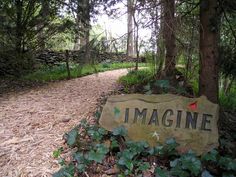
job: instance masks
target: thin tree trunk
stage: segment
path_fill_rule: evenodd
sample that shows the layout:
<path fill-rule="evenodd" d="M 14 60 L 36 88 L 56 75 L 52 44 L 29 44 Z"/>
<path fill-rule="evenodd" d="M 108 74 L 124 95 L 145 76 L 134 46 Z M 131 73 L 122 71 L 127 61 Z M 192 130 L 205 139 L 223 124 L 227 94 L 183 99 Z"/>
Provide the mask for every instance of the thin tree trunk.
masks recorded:
<path fill-rule="evenodd" d="M 127 55 L 133 57 L 134 53 L 134 43 L 133 39 L 134 41 L 133 28 L 133 14 L 134 16 L 133 7 L 133 2 L 134 4 L 133 0 L 127 0 L 127 17 L 128 15 L 127 24 L 128 33 L 127 38 Z"/>
<path fill-rule="evenodd" d="M 79 50 L 80 48 L 80 37 L 81 23 L 79 12 L 78 8 L 77 10 L 76 19 L 76 23 L 75 38 L 74 45 L 73 49 L 75 50 Z"/>
<path fill-rule="evenodd" d="M 204 95 L 211 101 L 215 103 L 219 102 L 218 101 L 218 77 L 219 79 L 218 72 L 218 45 L 219 33 L 218 29 L 219 21 L 216 20 L 220 17 L 216 10 L 218 5 L 216 0 L 201 0 L 200 9 L 200 64 L 199 87 L 199 93 L 200 95 Z M 215 23 L 212 23 L 213 18 Z"/>
<path fill-rule="evenodd" d="M 138 47 L 139 42 L 138 37 L 139 39 L 139 27 L 137 21 L 136 22 L 134 17 L 134 20 L 136 28 L 136 37 L 135 41 L 136 55 L 136 63 L 135 70 L 138 70 L 139 56 L 139 45 Z"/>
<path fill-rule="evenodd" d="M 225 90 L 225 94 L 228 95 L 230 91 L 232 86 L 235 79 L 235 77 L 233 77 L 229 82 L 227 85 L 226 89 Z"/>
<path fill-rule="evenodd" d="M 16 11 L 16 50 L 18 54 L 21 54 L 22 52 L 22 42 L 23 38 L 22 25 L 22 18 L 23 2 L 21 0 L 17 0 L 15 1 Z"/>
<path fill-rule="evenodd" d="M 42 10 L 41 8 L 41 13 L 40 13 L 44 18 L 40 21 L 38 25 L 39 31 L 38 37 L 39 45 L 40 50 L 44 50 L 46 46 L 45 41 L 45 39 L 43 31 L 44 26 L 45 22 L 45 18 L 48 18 L 49 12 L 49 2 L 44 0 L 41 1 Z"/>
<path fill-rule="evenodd" d="M 89 40 L 90 34 L 90 2 L 89 0 L 85 0 L 84 4 L 85 3 L 86 4 L 85 9 L 85 57 L 86 61 L 90 63 L 92 62 L 90 52 L 91 52 L 90 47 L 91 47 L 90 44 L 90 38 Z"/>
<path fill-rule="evenodd" d="M 156 27 L 155 26 L 156 30 L 156 41 L 157 49 L 156 54 L 157 52 L 157 57 L 156 61 L 157 63 L 156 65 L 158 66 L 157 71 L 156 75 L 157 74 L 158 76 L 161 72 L 163 67 L 164 61 L 164 51 L 163 34 L 163 15 L 162 17 L 163 9 L 163 1 L 159 1 L 161 2 L 160 11 L 160 21 L 158 25 L 158 10 L 159 10 L 157 7 L 156 12 L 156 23 L 155 21 Z M 158 29 L 159 25 L 160 26 L 160 30 L 159 31 Z M 158 34 L 158 30 L 159 32 Z"/>
<path fill-rule="evenodd" d="M 164 32 L 164 39 L 166 51 L 165 66 L 165 75 L 168 76 L 173 76 L 176 64 L 176 53 L 175 34 L 175 0 L 164 0 Z"/>
<path fill-rule="evenodd" d="M 87 43 L 89 43 L 89 39 L 90 23 L 90 4 L 89 0 L 78 0 L 77 5 L 76 23 L 76 27 L 77 26 L 75 39 L 74 50 L 79 50 L 82 48 L 84 48 L 86 54 L 87 48 Z"/>
<path fill-rule="evenodd" d="M 187 57 L 186 71 L 185 76 L 186 80 L 188 80 L 190 74 L 188 73 L 191 72 L 192 68 L 192 56 L 193 48 L 194 32 L 194 22 L 195 24 L 194 19 L 193 17 L 192 21 L 191 34 L 189 42 L 190 40 L 190 42 L 188 46 L 187 47 L 187 55 L 186 53 Z"/>

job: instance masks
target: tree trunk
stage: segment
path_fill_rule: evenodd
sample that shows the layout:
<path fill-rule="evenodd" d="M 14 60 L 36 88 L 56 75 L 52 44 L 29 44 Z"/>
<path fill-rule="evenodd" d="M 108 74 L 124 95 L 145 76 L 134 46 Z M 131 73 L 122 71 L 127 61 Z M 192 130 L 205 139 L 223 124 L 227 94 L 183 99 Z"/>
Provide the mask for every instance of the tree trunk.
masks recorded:
<path fill-rule="evenodd" d="M 192 74 L 190 74 L 192 70 L 192 63 L 193 65 L 192 59 L 194 44 L 194 26 L 195 20 L 193 17 L 191 23 L 192 24 L 191 33 L 189 41 L 190 41 L 189 45 L 187 47 L 186 56 L 187 60 L 186 67 L 185 78 L 187 82 L 188 80 L 190 77 L 188 77 Z"/>
<path fill-rule="evenodd" d="M 17 54 L 21 54 L 22 52 L 22 42 L 23 38 L 22 19 L 23 3 L 21 0 L 17 0 L 15 1 L 16 11 L 16 46 L 15 46 Z"/>
<path fill-rule="evenodd" d="M 127 17 L 128 15 L 127 24 L 128 33 L 127 38 L 127 55 L 132 57 L 133 55 L 134 57 L 134 43 L 133 39 L 134 41 L 133 28 L 133 13 L 134 15 L 133 8 L 133 0 L 128 0 L 127 3 Z"/>
<path fill-rule="evenodd" d="M 230 92 L 232 86 L 235 79 L 235 77 L 232 77 L 231 81 L 230 79 L 229 82 L 226 87 L 224 91 L 227 96 Z"/>
<path fill-rule="evenodd" d="M 167 76 L 173 76 L 175 68 L 176 62 L 176 53 L 175 34 L 175 0 L 165 0 L 163 1 L 164 9 L 164 30 L 163 28 L 165 47 L 166 51 L 165 64 L 165 69 L 164 69 L 166 77 Z"/>
<path fill-rule="evenodd" d="M 90 63 L 92 62 L 90 52 L 90 38 L 89 40 L 90 34 L 90 1 L 88 0 L 84 0 L 85 2 L 84 1 L 85 5 L 86 3 L 84 11 L 85 17 L 85 22 L 84 20 L 85 28 L 84 34 L 85 40 L 84 38 L 85 42 L 85 60 Z"/>
<path fill-rule="evenodd" d="M 47 19 L 45 18 L 48 18 L 49 12 L 49 2 L 44 0 L 42 0 L 41 3 L 42 8 L 40 14 L 43 16 L 41 17 L 45 17 L 38 23 L 39 32 L 38 34 L 38 38 L 39 46 L 40 50 L 44 50 L 46 46 L 45 41 L 45 39 L 43 31 L 45 23 L 45 22 Z"/>
<path fill-rule="evenodd" d="M 156 51 L 156 55 L 157 53 L 156 60 L 156 70 L 157 70 L 156 74 L 159 75 L 161 72 L 163 68 L 164 60 L 164 50 L 163 35 L 163 25 L 164 27 L 162 12 L 163 14 L 163 0 L 160 0 L 161 4 L 160 8 L 156 7 L 156 17 L 155 22 L 156 38 L 156 46 L 157 44 Z M 159 18 L 160 15 L 160 20 L 158 20 Z M 160 10 L 160 14 L 159 16 L 159 12 Z"/>
<path fill-rule="evenodd" d="M 82 48 L 84 48 L 86 53 L 88 46 L 87 46 L 89 42 L 90 21 L 90 4 L 89 0 L 78 0 L 77 5 L 76 23 L 76 27 L 77 26 L 75 39 L 74 50 L 78 50 Z"/>
<path fill-rule="evenodd" d="M 218 66 L 218 46 L 219 34 L 218 27 L 219 23 L 218 18 L 219 20 L 219 15 L 217 12 L 217 1 L 215 0 L 201 0 L 200 9 L 200 63 L 199 86 L 199 93 L 200 95 L 204 95 L 211 101 L 215 103 L 219 102 L 218 101 Z"/>

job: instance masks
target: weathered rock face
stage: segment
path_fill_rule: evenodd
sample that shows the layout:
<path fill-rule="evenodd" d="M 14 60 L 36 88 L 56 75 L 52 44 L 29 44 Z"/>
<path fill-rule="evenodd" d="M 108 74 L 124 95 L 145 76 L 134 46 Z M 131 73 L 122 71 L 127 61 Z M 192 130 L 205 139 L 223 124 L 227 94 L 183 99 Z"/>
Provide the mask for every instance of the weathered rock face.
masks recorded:
<path fill-rule="evenodd" d="M 214 104 L 207 100 L 207 98 L 203 96 L 199 98 L 188 98 L 171 94 L 157 95 L 148 95 L 133 94 L 129 95 L 124 95 L 112 96 L 108 99 L 103 111 L 99 122 L 101 126 L 110 131 L 119 126 L 124 125 L 128 131 L 128 138 L 136 141 L 141 140 L 146 140 L 152 147 L 158 142 L 164 143 L 167 138 L 174 137 L 180 145 L 179 150 L 181 153 L 191 149 L 200 154 L 208 151 L 218 146 L 218 130 L 217 125 L 219 110 L 218 105 Z"/>

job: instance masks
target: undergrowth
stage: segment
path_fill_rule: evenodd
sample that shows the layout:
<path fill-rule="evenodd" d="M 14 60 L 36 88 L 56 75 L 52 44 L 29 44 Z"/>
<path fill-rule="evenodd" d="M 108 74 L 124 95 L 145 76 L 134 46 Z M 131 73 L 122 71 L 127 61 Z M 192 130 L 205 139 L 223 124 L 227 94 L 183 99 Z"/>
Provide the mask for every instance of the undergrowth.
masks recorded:
<path fill-rule="evenodd" d="M 140 70 L 133 70 L 131 71 L 126 75 L 119 78 L 119 83 L 121 83 L 124 87 L 127 92 L 128 92 L 129 88 L 134 86 L 141 85 L 146 83 L 152 79 L 153 79 L 154 74 L 153 73 L 150 69 L 142 69 Z"/>
<path fill-rule="evenodd" d="M 232 88 L 228 94 L 226 94 L 222 92 L 220 92 L 220 98 L 219 96 L 220 105 L 224 107 L 224 109 L 228 110 L 229 111 L 236 112 L 236 87 L 235 87 L 233 88 Z"/>
<path fill-rule="evenodd" d="M 198 95 L 198 91 L 199 89 L 197 80 L 191 80 L 190 87 L 191 85 L 191 89 L 189 92 L 189 89 L 185 87 L 181 86 L 172 86 L 170 81 L 168 80 L 155 80 L 154 77 L 154 73 L 151 71 L 150 66 L 149 68 L 140 70 L 134 70 L 130 71 L 127 75 L 120 77 L 119 82 L 121 84 L 124 86 L 124 92 L 129 93 L 135 88 L 133 87 L 140 87 L 141 94 L 142 93 L 149 94 L 170 93 L 178 94 L 186 96 L 189 96 Z M 222 91 L 220 91 L 219 98 L 219 103 L 222 108 L 224 108 L 224 110 L 232 112 L 236 112 L 236 86 L 234 85 L 235 86 L 231 88 L 230 92 L 226 94 Z M 138 90 L 134 90 L 135 93 Z"/>
<path fill-rule="evenodd" d="M 122 63 L 116 62 L 118 63 L 103 63 L 95 65 L 83 65 L 83 66 L 78 64 L 70 63 L 70 68 L 71 78 L 75 78 L 99 72 L 123 68 L 130 68 L 135 66 L 135 63 L 130 62 L 126 62 Z M 60 64 L 60 65 L 52 67 L 43 67 L 40 69 L 34 72 L 24 76 L 23 77 L 22 79 L 26 80 L 35 81 L 39 81 L 44 82 L 62 80 L 67 79 L 68 75 L 67 71 L 66 66 L 64 63 Z M 142 66 L 146 66 L 146 64 L 145 63 L 141 63 L 138 65 Z"/>
<path fill-rule="evenodd" d="M 131 177 L 143 176 L 144 172 L 150 172 L 151 176 L 162 177 L 168 177 L 172 176 L 181 177 L 199 177 L 197 176 L 206 177 L 220 176 L 227 177 L 233 177 L 236 172 L 236 161 L 229 156 L 223 156 L 215 149 L 201 156 L 197 156 L 192 150 L 184 154 L 179 154 L 176 149 L 179 145 L 173 138 L 167 139 L 164 144 L 158 144 L 154 147 L 150 147 L 145 141 L 141 141 L 137 142 L 133 141 L 124 141 L 128 131 L 122 126 L 116 128 L 110 132 L 96 125 L 90 125 L 84 119 L 80 124 L 69 132 L 65 134 L 64 138 L 66 143 L 73 153 L 72 153 L 70 158 L 64 158 L 63 155 L 64 148 L 59 148 L 53 152 L 53 156 L 58 159 L 58 163 L 61 165 L 61 169 L 52 176 L 55 177 L 63 177 L 84 176 L 104 174 L 107 169 L 117 168 L 116 174 L 118 177 L 133 176 Z"/>

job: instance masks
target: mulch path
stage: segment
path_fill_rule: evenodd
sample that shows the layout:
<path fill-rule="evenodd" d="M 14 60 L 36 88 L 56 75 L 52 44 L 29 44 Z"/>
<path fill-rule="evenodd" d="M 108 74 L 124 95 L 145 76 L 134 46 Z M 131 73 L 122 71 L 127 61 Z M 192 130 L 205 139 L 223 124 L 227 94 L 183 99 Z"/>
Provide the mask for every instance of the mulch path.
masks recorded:
<path fill-rule="evenodd" d="M 111 92 L 117 87 L 116 82 L 119 77 L 127 73 L 127 69 L 121 69 L 87 76 L 66 81 L 57 82 L 20 92 L 13 92 L 0 96 L 0 176 L 5 177 L 17 176 L 22 177 L 45 177 L 50 176 L 60 168 L 57 162 L 52 156 L 52 152 L 61 146 L 63 146 L 64 141 L 62 139 L 63 134 L 71 129 L 78 124 L 81 119 L 85 118 L 91 120 L 97 106 L 99 97 L 104 94 Z"/>

